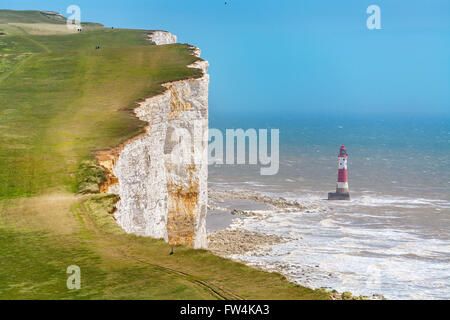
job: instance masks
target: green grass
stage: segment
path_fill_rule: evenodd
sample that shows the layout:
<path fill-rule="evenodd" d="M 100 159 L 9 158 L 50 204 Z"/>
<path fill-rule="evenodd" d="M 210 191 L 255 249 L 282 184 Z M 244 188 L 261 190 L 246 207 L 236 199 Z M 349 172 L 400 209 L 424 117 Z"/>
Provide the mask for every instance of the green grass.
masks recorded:
<path fill-rule="evenodd" d="M 44 12 L 29 10 L 20 11 L 10 10 L 0 10 L 0 24 L 9 23 L 47 23 L 60 24 L 64 24 L 66 20 L 59 17 L 46 14 Z"/>
<path fill-rule="evenodd" d="M 0 161 L 0 198 L 28 196 L 50 188 L 64 185 L 72 188 L 74 181 L 74 172 L 81 160 L 92 157 L 92 151 L 112 147 L 137 134 L 145 125 L 130 112 L 139 100 L 162 91 L 161 83 L 198 75 L 198 71 L 185 67 L 197 59 L 189 54 L 190 49 L 184 45 L 162 46 L 147 46 L 144 31 L 120 30 L 102 32 L 98 31 L 82 34 L 58 36 L 11 36 L 0 40 L 0 54 L 5 54 L 1 48 L 13 48 L 16 55 L 12 54 L 2 61 L 8 71 L 0 75 Z M 95 50 L 96 43 L 101 45 L 101 50 Z M 3 42 L 7 42 L 7 46 L 1 46 Z"/>
<path fill-rule="evenodd" d="M 292 284 L 279 274 L 263 272 L 232 261 L 215 256 L 204 250 L 195 250 L 182 246 L 176 246 L 174 255 L 170 255 L 171 247 L 163 241 L 126 234 L 115 222 L 111 213 L 117 198 L 113 195 L 104 195 L 75 197 L 68 194 L 60 199 L 54 194 L 46 196 L 30 198 L 19 201 L 4 200 L 0 202 L 0 259 L 0 299 L 324 299 L 329 296 L 325 293 L 305 288 Z M 66 288 L 66 268 L 71 265 L 78 265 L 81 270 L 81 289 L 72 291 Z M 42 213 L 41 209 L 47 209 L 55 205 L 55 200 L 60 205 L 54 212 Z M 66 211 L 61 203 L 70 208 Z"/>
<path fill-rule="evenodd" d="M 93 161 L 93 151 L 113 147 L 141 132 L 145 124 L 136 118 L 131 111 L 138 101 L 161 92 L 164 82 L 200 76 L 200 71 L 186 67 L 198 58 L 191 55 L 191 49 L 185 45 L 152 46 L 146 39 L 146 31 L 104 29 L 92 24 L 81 33 L 65 34 L 31 35 L 28 31 L 33 29 L 25 24 L 63 24 L 65 21 L 36 12 L 0 11 L 0 24 L 21 23 L 26 25 L 8 25 L 7 34 L 0 37 L 0 299 L 248 299 L 308 299 L 327 298 L 326 294 L 294 285 L 280 275 L 258 271 L 237 263 L 215 256 L 204 250 L 193 250 L 182 246 L 176 247 L 174 255 L 169 255 L 170 247 L 164 241 L 128 235 L 119 228 L 111 214 L 118 197 L 101 195 L 79 196 L 74 192 L 102 181 L 102 172 Z M 71 291 L 66 288 L 66 268 L 70 265 L 80 265 L 82 274 L 82 290 Z"/>

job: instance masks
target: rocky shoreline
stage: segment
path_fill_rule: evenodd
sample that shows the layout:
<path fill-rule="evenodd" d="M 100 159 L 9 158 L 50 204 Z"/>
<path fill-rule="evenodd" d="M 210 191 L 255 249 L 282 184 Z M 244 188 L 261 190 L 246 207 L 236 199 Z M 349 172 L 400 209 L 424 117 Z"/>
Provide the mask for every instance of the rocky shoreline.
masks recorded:
<path fill-rule="evenodd" d="M 223 203 L 227 200 L 237 200 L 235 199 L 252 201 L 262 203 L 268 205 L 270 209 L 276 212 L 288 212 L 299 211 L 310 212 L 311 209 L 317 207 L 310 204 L 302 203 L 297 202 L 299 201 L 292 201 L 281 197 L 279 198 L 272 198 L 253 191 L 245 190 L 232 190 L 228 191 L 215 189 L 209 189 L 209 208 L 212 209 L 216 208 L 220 208 L 220 203 Z"/>
<path fill-rule="evenodd" d="M 291 241 L 292 239 L 286 236 L 281 237 L 277 235 L 253 232 L 240 228 L 243 219 L 251 218 L 264 219 L 269 211 L 277 213 L 300 212 L 310 213 L 313 212 L 325 212 L 331 209 L 324 207 L 318 207 L 315 203 L 294 201 L 281 198 L 273 198 L 253 191 L 243 190 L 219 190 L 209 188 L 209 195 L 208 216 L 216 219 L 221 216 L 226 217 L 226 222 L 217 230 L 208 230 L 208 250 L 219 256 L 243 263 L 264 271 L 283 273 L 283 267 L 281 264 L 274 268 L 269 268 L 262 264 L 251 264 L 247 261 L 240 259 L 238 255 L 247 255 L 260 256 L 272 251 L 273 246 Z M 335 290 L 320 288 L 320 289 L 330 295 L 331 300 L 381 300 L 385 299 L 382 295 L 376 294 L 369 296 L 354 296 L 349 292 L 340 293 Z"/>
<path fill-rule="evenodd" d="M 288 241 L 287 239 L 273 235 L 266 235 L 259 233 L 251 232 L 243 230 L 230 229 L 215 232 L 208 235 L 208 249 L 217 255 L 228 258 L 232 255 L 239 254 L 244 254 L 249 252 L 270 250 L 269 246 L 270 246 Z"/>
<path fill-rule="evenodd" d="M 231 223 L 219 230 L 212 232 L 208 232 L 208 249 L 218 255 L 229 258 L 233 255 L 249 253 L 250 252 L 266 252 L 271 250 L 270 246 L 287 242 L 293 240 L 288 237 L 282 237 L 275 235 L 252 232 L 237 228 L 239 224 L 239 220 L 248 217 L 256 217 L 264 220 L 264 213 L 269 211 L 278 213 L 299 211 L 308 212 L 318 207 L 316 206 L 296 201 L 292 201 L 282 198 L 272 198 L 253 191 L 243 190 L 219 190 L 210 188 L 208 192 L 209 201 L 208 210 L 215 212 L 223 212 L 231 215 Z"/>

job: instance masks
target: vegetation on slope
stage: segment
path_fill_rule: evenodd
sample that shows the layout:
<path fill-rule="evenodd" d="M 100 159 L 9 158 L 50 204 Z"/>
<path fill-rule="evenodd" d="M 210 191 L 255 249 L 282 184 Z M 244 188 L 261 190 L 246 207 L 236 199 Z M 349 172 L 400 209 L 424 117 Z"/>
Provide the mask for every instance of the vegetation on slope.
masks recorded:
<path fill-rule="evenodd" d="M 63 25 L 64 19 L 32 11 L 20 12 L 0 11 L 0 30 L 7 30 L 7 34 L 0 37 L 0 299 L 210 299 L 269 298 L 277 299 L 326 298 L 326 294 L 294 285 L 279 275 L 258 271 L 237 263 L 217 257 L 206 251 L 177 247 L 174 255 L 169 255 L 170 246 L 163 241 L 125 234 L 116 224 L 111 213 L 117 200 L 113 195 L 80 195 L 75 193 L 80 183 L 101 180 L 101 173 L 89 164 L 93 157 L 93 151 L 112 147 L 139 133 L 144 125 L 131 111 L 138 101 L 162 91 L 161 83 L 200 75 L 200 71 L 185 67 L 196 59 L 187 45 L 150 46 L 146 38 L 146 30 L 112 30 L 93 25 L 81 33 L 60 33 L 61 29 L 39 28 L 39 24 Z M 66 288 L 66 268 L 71 265 L 79 265 L 82 273 L 82 289 L 71 291 Z M 39 36 L 29 31 L 40 29 Z"/>
<path fill-rule="evenodd" d="M 72 176 L 80 161 L 92 157 L 92 151 L 112 147 L 137 134 L 144 125 L 131 111 L 139 100 L 162 91 L 161 83 L 198 75 L 198 71 L 185 67 L 195 60 L 188 47 L 183 45 L 163 46 L 148 46 L 144 31 L 126 30 L 102 30 L 70 35 L 37 36 L 23 35 L 8 36 L 0 39 L 1 70 L 0 77 L 0 142 L 2 146 L 0 153 L 0 198 L 28 196 L 49 188 L 65 185 L 73 189 L 74 180 Z M 96 50 L 97 44 L 102 49 Z"/>
<path fill-rule="evenodd" d="M 41 23 L 62 24 L 66 24 L 66 19 L 61 15 L 57 13 L 53 12 L 45 11 L 38 11 L 28 10 L 24 11 L 8 10 L 0 10 L 0 24 L 17 23 L 30 23 L 34 24 Z"/>

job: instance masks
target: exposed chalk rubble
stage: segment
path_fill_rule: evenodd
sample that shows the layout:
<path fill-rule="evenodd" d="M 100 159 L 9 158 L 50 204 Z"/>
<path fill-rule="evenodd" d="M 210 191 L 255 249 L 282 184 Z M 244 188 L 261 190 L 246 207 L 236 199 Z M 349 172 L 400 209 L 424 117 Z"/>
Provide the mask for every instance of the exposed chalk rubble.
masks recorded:
<path fill-rule="evenodd" d="M 245 254 L 249 252 L 270 250 L 270 246 L 271 246 L 289 241 L 288 239 L 273 235 L 262 234 L 254 232 L 250 232 L 245 230 L 233 229 L 219 231 L 209 234 L 208 238 L 209 242 L 209 250 L 215 254 L 227 258 L 233 255 L 240 254 Z"/>
<path fill-rule="evenodd" d="M 157 45 L 161 45 L 172 44 L 177 43 L 177 36 L 165 31 L 153 31 L 148 35 L 148 39 L 152 42 L 153 42 Z"/>
<path fill-rule="evenodd" d="M 107 170 L 108 186 L 102 191 L 120 195 L 114 215 L 118 224 L 128 233 L 164 239 L 172 244 L 182 244 L 197 248 L 207 248 L 206 230 L 208 158 L 207 152 L 208 144 L 208 97 L 209 75 L 206 73 L 209 65 L 207 61 L 200 60 L 188 67 L 202 69 L 203 77 L 172 82 L 162 85 L 167 89 L 161 94 L 148 98 L 134 110 L 138 118 L 148 123 L 145 133 L 129 141 L 117 149 L 98 156 L 99 163 Z M 152 41 L 158 44 L 164 44 L 176 42 L 175 36 L 157 31 L 152 34 Z M 200 50 L 193 50 L 193 54 L 198 55 Z"/>

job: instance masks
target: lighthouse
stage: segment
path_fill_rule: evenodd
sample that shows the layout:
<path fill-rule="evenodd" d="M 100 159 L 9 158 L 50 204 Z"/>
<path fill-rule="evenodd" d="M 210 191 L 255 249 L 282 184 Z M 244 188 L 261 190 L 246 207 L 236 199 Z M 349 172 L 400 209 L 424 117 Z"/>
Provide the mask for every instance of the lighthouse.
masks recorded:
<path fill-rule="evenodd" d="M 348 185 L 347 163 L 348 155 L 345 146 L 341 146 L 338 158 L 338 176 L 336 189 L 336 193 L 328 193 L 328 200 L 350 200 L 350 197 Z"/>

